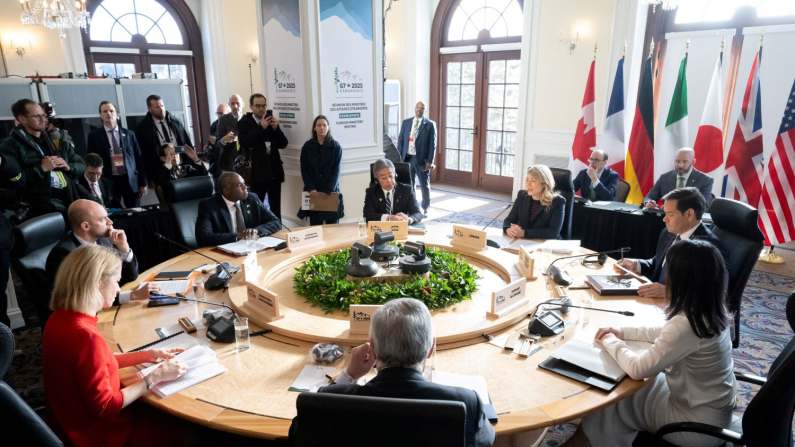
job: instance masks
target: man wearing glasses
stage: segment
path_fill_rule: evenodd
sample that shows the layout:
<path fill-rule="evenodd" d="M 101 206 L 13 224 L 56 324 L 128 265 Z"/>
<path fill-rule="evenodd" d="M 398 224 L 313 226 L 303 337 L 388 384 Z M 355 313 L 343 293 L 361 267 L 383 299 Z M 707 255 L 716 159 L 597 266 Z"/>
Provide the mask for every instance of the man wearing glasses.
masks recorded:
<path fill-rule="evenodd" d="M 580 191 L 580 195 L 584 198 L 593 201 L 616 201 L 616 193 L 619 177 L 618 173 L 606 166 L 608 158 L 607 154 L 601 150 L 594 150 L 589 159 L 589 167 L 580 171 L 573 182 L 575 191 Z"/>
<path fill-rule="evenodd" d="M 83 159 L 75 153 L 71 145 L 61 145 L 57 148 L 45 130 L 47 126 L 47 118 L 40 105 L 30 99 L 22 99 L 13 104 L 11 110 L 14 117 L 20 123 L 10 132 L 10 136 L 0 146 L 0 154 L 17 162 L 22 170 L 21 176 L 26 180 L 26 186 L 21 192 L 20 200 L 28 203 L 30 207 L 28 218 L 53 212 L 65 214 L 68 207 L 74 200 L 90 197 L 90 193 L 78 185 L 77 179 L 86 171 Z"/>

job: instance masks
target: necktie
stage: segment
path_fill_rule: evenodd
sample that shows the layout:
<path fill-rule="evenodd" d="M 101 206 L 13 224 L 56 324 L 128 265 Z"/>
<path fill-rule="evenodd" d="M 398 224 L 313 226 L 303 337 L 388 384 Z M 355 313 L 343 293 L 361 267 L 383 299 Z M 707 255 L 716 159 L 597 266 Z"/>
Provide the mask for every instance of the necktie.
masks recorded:
<path fill-rule="evenodd" d="M 410 135 L 411 139 L 410 143 L 409 152 L 413 155 L 415 152 L 415 143 L 416 137 L 418 130 L 418 128 L 420 121 L 415 119 Z"/>
<path fill-rule="evenodd" d="M 169 132 L 167 126 L 165 125 L 165 121 L 160 121 L 161 128 L 163 133 L 163 138 L 165 142 L 170 142 L 171 140 Z"/>
<path fill-rule="evenodd" d="M 112 150 L 113 154 L 112 161 L 112 175 L 126 175 L 126 169 L 123 164 L 123 163 L 122 152 L 115 134 L 115 130 L 109 130 L 110 137 L 112 142 Z M 122 160 L 120 161 L 121 165 L 117 165 L 117 159 Z"/>
<path fill-rule="evenodd" d="M 392 213 L 392 206 L 391 195 L 391 191 L 389 192 L 387 192 L 386 199 L 386 213 L 387 215 L 391 215 Z"/>
<path fill-rule="evenodd" d="M 685 185 L 685 178 L 683 177 L 678 177 L 678 184 L 677 189 L 680 189 L 684 187 Z"/>
<path fill-rule="evenodd" d="M 104 206 L 104 201 L 101 194 L 97 183 L 92 183 L 92 189 L 96 197 L 99 198 L 101 204 Z"/>
<path fill-rule="evenodd" d="M 234 204 L 234 205 L 236 212 L 236 232 L 239 233 L 243 232 L 246 228 L 243 215 L 240 206 L 239 202 Z"/>
<path fill-rule="evenodd" d="M 589 194 L 589 200 L 594 201 L 596 200 L 596 195 L 593 183 L 591 183 Z"/>

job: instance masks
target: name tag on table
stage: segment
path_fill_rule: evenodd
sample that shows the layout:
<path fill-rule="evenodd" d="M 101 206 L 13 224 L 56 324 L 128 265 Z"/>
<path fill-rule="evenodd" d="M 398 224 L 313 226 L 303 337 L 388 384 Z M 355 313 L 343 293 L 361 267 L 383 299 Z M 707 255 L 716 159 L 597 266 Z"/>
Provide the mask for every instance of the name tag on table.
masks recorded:
<path fill-rule="evenodd" d="M 525 292 L 526 286 L 526 278 L 521 278 L 508 284 L 503 288 L 492 293 L 491 306 L 491 311 L 487 312 L 487 316 L 493 318 L 498 318 L 528 303 L 528 299 Z"/>
<path fill-rule="evenodd" d="M 515 265 L 520 274 L 527 279 L 532 280 L 538 279 L 534 274 L 534 264 L 535 260 L 530 254 L 530 252 L 528 248 L 524 246 L 519 246 L 519 262 Z"/>
<path fill-rule="evenodd" d="M 382 307 L 381 305 L 351 305 L 349 310 L 350 322 L 350 334 L 368 334 L 372 319 L 373 316 L 378 309 Z"/>
<path fill-rule="evenodd" d="M 477 250 L 482 250 L 486 248 L 487 236 L 487 232 L 477 230 L 462 226 L 453 225 L 453 233 L 451 245 L 455 247 L 460 247 L 469 248 Z"/>
<path fill-rule="evenodd" d="M 389 221 L 370 221 L 368 224 L 368 238 L 369 242 L 374 242 L 375 233 L 389 231 L 393 232 L 396 241 L 408 239 L 408 222 L 404 221 L 393 222 Z"/>
<path fill-rule="evenodd" d="M 250 252 L 245 258 L 241 265 L 242 273 L 243 273 L 242 278 L 243 282 L 248 281 L 256 282 L 258 281 L 259 271 L 257 260 L 257 252 Z"/>
<path fill-rule="evenodd" d="M 323 232 L 321 226 L 316 226 L 305 230 L 289 232 L 287 236 L 287 251 L 291 252 L 308 248 L 319 246 L 323 245 Z"/>
<path fill-rule="evenodd" d="M 261 287 L 257 282 L 246 281 L 247 294 L 248 300 L 246 304 L 247 310 L 264 319 L 271 321 L 283 318 L 279 306 L 279 298 L 277 294 Z"/>

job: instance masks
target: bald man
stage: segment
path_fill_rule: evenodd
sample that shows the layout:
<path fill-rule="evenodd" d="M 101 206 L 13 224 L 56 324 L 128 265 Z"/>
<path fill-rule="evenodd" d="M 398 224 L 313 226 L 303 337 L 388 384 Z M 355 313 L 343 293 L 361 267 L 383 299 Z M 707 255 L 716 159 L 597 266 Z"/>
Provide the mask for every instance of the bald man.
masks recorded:
<path fill-rule="evenodd" d="M 219 162 L 221 154 L 222 147 L 218 138 L 218 129 L 221 117 L 231 112 L 231 107 L 226 103 L 218 105 L 215 113 L 217 118 L 211 125 L 210 130 L 209 143 L 205 149 L 205 153 L 210 150 L 211 156 L 209 172 L 216 178 L 221 174 L 221 170 L 219 166 Z"/>
<path fill-rule="evenodd" d="M 694 168 L 696 162 L 694 149 L 690 148 L 682 148 L 677 151 L 674 162 L 674 170 L 662 174 L 651 190 L 644 199 L 642 203 L 643 208 L 658 208 L 658 201 L 663 197 L 673 190 L 688 187 L 692 187 L 698 189 L 706 201 L 706 207 L 709 208 L 714 180 L 709 176 Z"/>
<path fill-rule="evenodd" d="M 51 290 L 58 268 L 67 255 L 80 246 L 94 244 L 114 248 L 122 260 L 122 270 L 119 284 L 123 285 L 136 280 L 139 274 L 137 260 L 128 243 L 124 230 L 113 229 L 113 223 L 108 217 L 107 210 L 101 205 L 93 201 L 80 199 L 72 203 L 66 214 L 73 231 L 68 231 L 52 249 L 48 256 L 46 263 L 46 272 L 48 283 Z M 133 292 L 120 292 L 117 302 L 123 304 L 133 300 L 143 300 L 149 298 L 151 290 L 160 290 L 158 284 L 150 284 Z"/>
<path fill-rule="evenodd" d="M 608 156 L 603 150 L 594 150 L 589 158 L 589 167 L 580 171 L 574 180 L 574 191 L 580 191 L 581 196 L 592 201 L 615 201 L 619 175 L 609 167 L 606 167 Z"/>
<path fill-rule="evenodd" d="M 230 96 L 228 105 L 231 112 L 219 118 L 218 134 L 219 138 L 218 145 L 222 148 L 219 164 L 222 171 L 232 171 L 232 164 L 237 156 L 238 148 L 238 122 L 244 115 L 243 111 L 244 105 L 242 97 L 236 93 Z"/>
<path fill-rule="evenodd" d="M 430 171 L 435 168 L 434 160 L 437 144 L 437 135 L 436 124 L 424 116 L 426 109 L 425 103 L 420 101 L 415 104 L 415 116 L 403 121 L 398 138 L 397 150 L 401 157 L 402 161 L 410 164 L 411 187 L 415 188 L 418 179 L 422 193 L 422 202 L 423 216 L 427 217 L 427 212 L 430 205 Z"/>

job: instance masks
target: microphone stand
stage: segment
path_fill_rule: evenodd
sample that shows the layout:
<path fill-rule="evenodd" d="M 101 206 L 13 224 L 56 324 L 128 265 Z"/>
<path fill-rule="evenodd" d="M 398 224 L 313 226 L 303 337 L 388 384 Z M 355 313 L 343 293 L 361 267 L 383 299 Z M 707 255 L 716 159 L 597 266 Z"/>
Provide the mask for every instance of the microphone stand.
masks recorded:
<path fill-rule="evenodd" d="M 567 286 L 572 284 L 573 280 L 567 271 L 563 269 L 554 266 L 555 263 L 561 260 L 586 257 L 591 256 L 600 256 L 618 252 L 621 252 L 623 259 L 623 254 L 630 251 L 631 247 L 621 247 L 623 248 L 590 254 L 577 255 L 558 258 L 550 263 L 547 269 L 546 274 L 553 277 L 553 281 L 557 284 Z"/>
<path fill-rule="evenodd" d="M 178 243 L 165 237 L 160 234 L 155 232 L 154 235 L 160 239 L 164 240 L 185 250 L 192 252 L 210 260 L 222 268 L 226 275 L 226 278 L 220 278 L 220 273 L 217 269 L 215 274 L 211 275 L 206 284 L 207 290 L 219 290 L 227 287 L 232 276 L 224 263 L 218 261 L 191 248 Z"/>
<path fill-rule="evenodd" d="M 507 210 L 512 207 L 513 203 L 509 203 L 504 209 L 481 229 L 481 231 L 486 231 L 484 230 L 488 227 L 499 217 Z M 495 248 L 500 249 L 501 247 L 497 242 L 490 239 L 487 239 L 487 246 Z"/>
<path fill-rule="evenodd" d="M 213 341 L 225 343 L 230 343 L 235 341 L 234 322 L 221 315 L 217 319 L 213 316 L 209 318 L 213 322 L 207 325 L 207 337 Z M 206 301 L 188 298 L 180 293 L 175 293 L 176 297 L 181 300 L 213 305 L 220 306 L 227 308 L 231 311 L 234 318 L 237 318 L 235 311 L 229 306 L 225 304 Z"/>
<path fill-rule="evenodd" d="M 178 299 L 182 300 L 195 302 L 205 304 L 220 306 L 224 307 L 230 310 L 235 318 L 237 315 L 233 308 L 232 308 L 226 304 L 222 303 L 211 302 L 204 300 L 192 299 L 187 297 L 180 293 L 176 293 L 175 295 Z"/>

